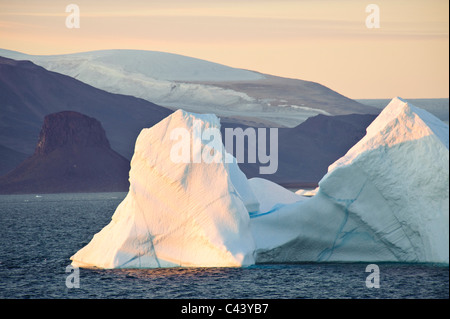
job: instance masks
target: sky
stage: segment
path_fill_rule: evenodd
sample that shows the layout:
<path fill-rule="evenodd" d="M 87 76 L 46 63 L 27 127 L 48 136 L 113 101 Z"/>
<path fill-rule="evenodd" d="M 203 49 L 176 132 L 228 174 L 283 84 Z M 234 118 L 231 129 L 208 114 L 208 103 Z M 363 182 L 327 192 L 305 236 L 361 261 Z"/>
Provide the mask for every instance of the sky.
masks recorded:
<path fill-rule="evenodd" d="M 352 99 L 374 98 L 449 98 L 449 3 L 445 0 L 186 0 L 129 0 L 125 1 L 99 0 L 0 0 L 0 48 L 31 54 L 59 54 L 108 49 L 134 49 L 170 52 L 269 74 L 318 82 Z M 66 6 L 73 3 L 80 8 L 80 28 L 68 28 Z M 367 28 L 366 19 L 373 23 L 374 11 L 365 12 L 368 4 L 376 4 L 379 10 L 379 28 Z"/>

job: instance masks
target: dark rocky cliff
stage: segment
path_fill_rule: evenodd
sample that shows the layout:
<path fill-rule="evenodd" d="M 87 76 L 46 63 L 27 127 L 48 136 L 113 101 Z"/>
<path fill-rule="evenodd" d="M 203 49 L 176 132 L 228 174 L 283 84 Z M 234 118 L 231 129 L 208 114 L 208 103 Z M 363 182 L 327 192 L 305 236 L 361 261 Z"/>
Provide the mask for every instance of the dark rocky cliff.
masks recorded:
<path fill-rule="evenodd" d="M 110 144 L 106 137 L 105 132 L 99 121 L 95 119 L 74 111 L 63 111 L 46 116 L 39 136 L 39 140 L 34 154 L 41 155 L 46 155 L 59 148 L 66 147 L 96 147 L 110 149 Z"/>
<path fill-rule="evenodd" d="M 6 194 L 21 193 L 47 193 L 128 191 L 128 183 L 129 162 L 111 148 L 102 125 L 95 119 L 74 111 L 65 111 L 46 115 L 34 154 L 23 162 L 14 170 L 0 178 L 0 193 Z"/>

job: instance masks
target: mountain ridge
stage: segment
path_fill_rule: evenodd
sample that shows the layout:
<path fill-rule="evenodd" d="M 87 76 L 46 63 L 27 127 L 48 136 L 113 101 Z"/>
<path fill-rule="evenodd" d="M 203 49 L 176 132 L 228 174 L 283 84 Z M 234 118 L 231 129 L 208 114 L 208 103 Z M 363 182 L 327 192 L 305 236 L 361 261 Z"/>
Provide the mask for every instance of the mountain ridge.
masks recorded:
<path fill-rule="evenodd" d="M 61 111 L 75 111 L 97 119 L 101 122 L 112 148 L 129 160 L 133 154 L 136 138 L 142 129 L 150 127 L 169 115 L 172 111 L 138 98 L 114 94 L 97 89 L 70 77 L 47 70 L 30 62 L 0 58 L 0 144 L 26 154 L 33 154 L 45 115 Z M 263 177 L 285 185 L 290 183 L 294 187 L 314 187 L 332 162 L 341 156 L 359 139 L 363 136 L 368 123 L 376 115 L 357 115 L 327 116 L 322 114 L 311 118 L 293 128 L 279 128 L 280 147 L 279 152 L 279 168 L 276 174 L 260 176 L 257 170 L 261 163 L 250 164 L 245 163 L 239 165 L 248 177 Z M 234 122 L 229 118 L 221 118 L 222 128 L 231 128 L 264 127 L 260 125 L 245 125 Z M 322 130 L 319 135 L 313 131 Z"/>
<path fill-rule="evenodd" d="M 140 50 L 103 50 L 61 55 L 36 56 L 0 49 L 0 55 L 14 58 L 27 59 L 50 70 L 71 76 L 90 85 L 109 92 L 135 96 L 174 110 L 181 108 L 189 112 L 204 113 L 213 113 L 221 117 L 235 118 L 248 118 L 265 126 L 294 127 L 310 117 L 319 114 L 337 115 L 355 113 L 379 113 L 378 109 L 358 103 L 319 83 L 296 79 L 289 79 L 247 70 L 229 67 L 225 65 L 171 53 Z"/>
<path fill-rule="evenodd" d="M 128 141 L 136 138 L 142 128 L 153 125 L 173 112 L 170 110 L 145 100 L 130 96 L 109 93 L 96 88 L 65 75 L 50 71 L 29 61 L 18 61 L 0 57 L 0 93 L 2 113 L 0 115 L 0 131 L 3 145 L 26 154 L 31 154 L 34 150 L 43 119 L 47 114 L 69 110 L 79 112 L 98 119 L 102 123 L 113 149 L 126 157 L 130 157 L 133 151 L 133 145 L 129 145 Z"/>

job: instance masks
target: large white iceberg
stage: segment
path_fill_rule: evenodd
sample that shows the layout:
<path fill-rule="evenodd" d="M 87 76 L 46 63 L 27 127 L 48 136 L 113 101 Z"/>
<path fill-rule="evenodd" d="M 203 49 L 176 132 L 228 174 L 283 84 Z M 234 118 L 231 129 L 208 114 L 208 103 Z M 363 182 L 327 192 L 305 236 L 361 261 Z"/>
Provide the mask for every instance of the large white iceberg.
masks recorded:
<path fill-rule="evenodd" d="M 239 169 L 236 162 L 188 163 L 176 163 L 172 161 L 170 153 L 176 141 L 171 139 L 170 132 L 176 129 L 184 129 L 192 134 L 192 144 L 201 143 L 199 148 L 193 148 L 192 159 L 207 145 L 197 133 L 209 128 L 220 128 L 219 119 L 214 115 L 202 115 L 189 113 L 179 110 L 149 129 L 143 129 L 137 139 L 134 154 L 131 163 L 129 192 L 114 214 L 110 223 L 95 236 L 90 243 L 71 257 L 74 265 L 82 267 L 121 268 L 141 268 L 183 266 L 240 266 L 253 264 L 254 241 L 250 229 L 249 210 L 258 210 L 258 203 L 245 176 Z"/>
<path fill-rule="evenodd" d="M 436 262 L 449 263 L 449 133 L 448 126 L 429 113 L 395 97 L 367 129 L 367 135 L 349 150 L 347 154 L 329 167 L 329 171 L 320 182 L 317 194 L 309 200 L 281 206 L 277 211 L 252 219 L 252 229 L 255 235 L 257 250 L 257 261 L 271 262 L 302 261 L 381 261 Z M 283 233 L 286 240 L 280 241 L 263 240 L 257 235 L 266 230 L 269 224 L 273 234 Z"/>
<path fill-rule="evenodd" d="M 117 268 L 136 268 L 186 266 L 244 266 L 259 262 L 350 261 L 373 262 L 382 261 L 429 262 L 449 263 L 449 151 L 448 126 L 427 112 L 395 98 L 368 128 L 366 136 L 330 167 L 311 198 L 301 196 L 267 180 L 256 178 L 248 180 L 240 170 L 235 160 L 230 163 L 223 161 L 208 163 L 174 163 L 170 153 L 174 143 L 170 137 L 172 129 L 183 128 L 192 134 L 192 143 L 205 147 L 209 145 L 196 132 L 194 121 L 201 124 L 201 129 L 221 128 L 217 116 L 193 114 L 179 110 L 150 129 L 144 129 L 138 137 L 131 165 L 129 194 L 117 208 L 110 224 L 93 237 L 91 242 L 71 257 L 74 265 L 84 267 Z M 224 158 L 223 144 L 216 156 Z"/>

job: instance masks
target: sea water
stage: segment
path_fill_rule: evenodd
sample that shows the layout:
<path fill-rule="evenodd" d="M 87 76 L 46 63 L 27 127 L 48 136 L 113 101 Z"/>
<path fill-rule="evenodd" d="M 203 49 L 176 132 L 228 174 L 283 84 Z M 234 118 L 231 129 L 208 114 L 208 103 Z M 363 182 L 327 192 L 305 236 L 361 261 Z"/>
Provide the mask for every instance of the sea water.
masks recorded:
<path fill-rule="evenodd" d="M 127 193 L 97 193 L 87 194 L 0 195 L 0 298 L 127 298 L 140 299 L 165 298 L 213 299 L 217 298 L 236 299 L 246 298 L 257 299 L 328 298 L 449 298 L 449 267 L 444 265 L 391 263 L 379 263 L 379 288 L 368 288 L 366 281 L 372 273 L 366 272 L 367 263 L 311 263 L 289 264 L 265 264 L 242 268 L 179 268 L 157 269 L 120 269 L 112 270 L 90 269 L 79 269 L 79 274 L 70 268 L 70 256 L 86 245 L 96 233 L 109 223 L 112 215 Z M 77 281 L 72 280 L 73 275 L 77 275 Z"/>

